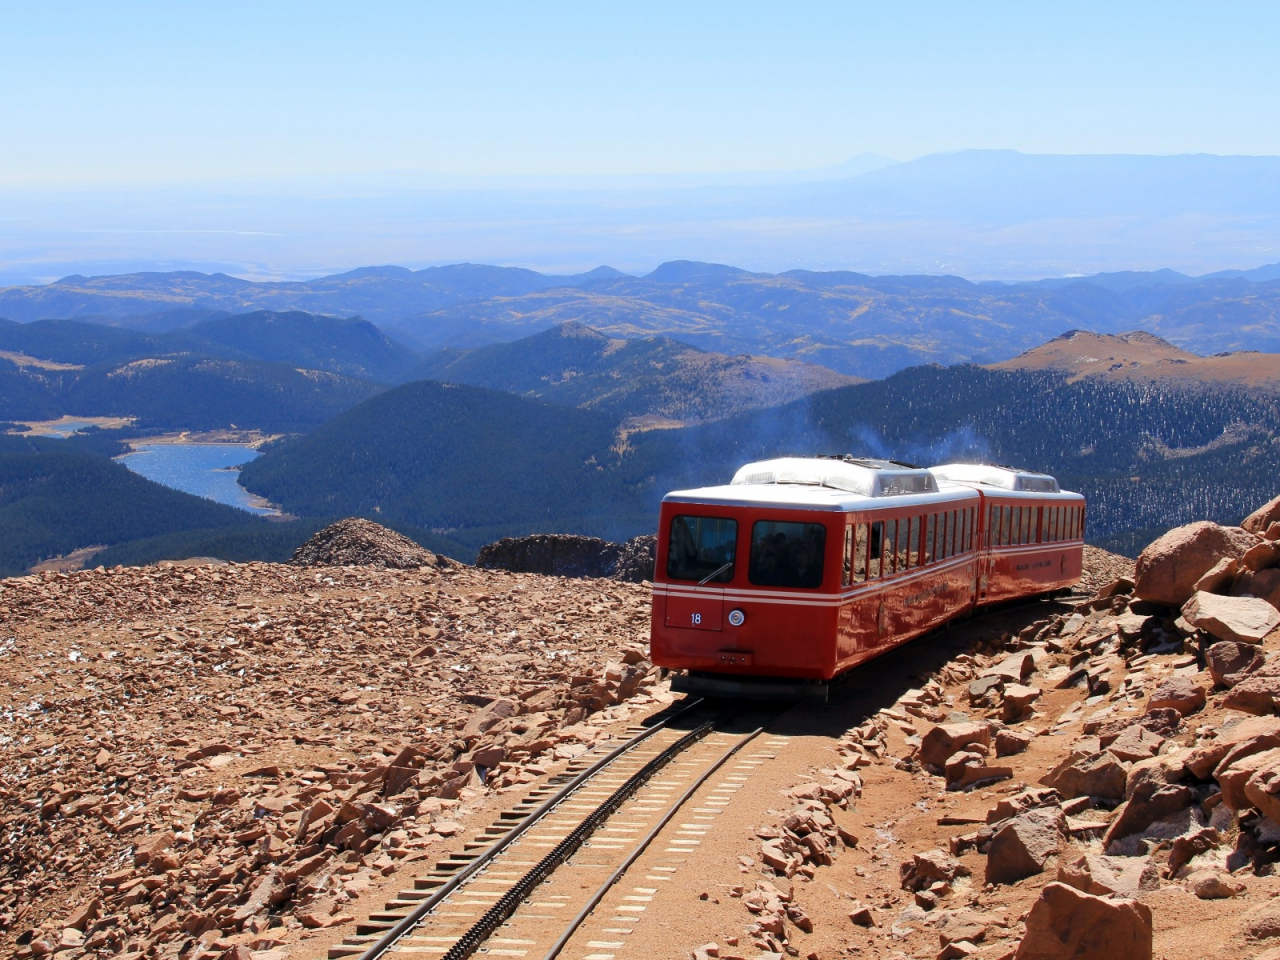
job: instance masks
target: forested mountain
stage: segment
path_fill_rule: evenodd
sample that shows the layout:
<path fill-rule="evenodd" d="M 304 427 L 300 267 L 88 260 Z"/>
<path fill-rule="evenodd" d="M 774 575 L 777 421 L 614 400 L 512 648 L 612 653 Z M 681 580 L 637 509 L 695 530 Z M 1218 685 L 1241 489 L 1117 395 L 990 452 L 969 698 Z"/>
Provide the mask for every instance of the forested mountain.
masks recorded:
<path fill-rule="evenodd" d="M 568 323 L 517 341 L 468 350 L 445 350 L 428 357 L 404 376 L 405 380 L 432 379 L 484 387 L 604 413 L 617 421 L 646 414 L 687 421 L 714 419 L 747 410 L 776 406 L 817 391 L 856 382 L 853 378 L 814 365 L 765 357 L 727 356 L 707 352 L 664 337 L 621 339 L 608 337 L 580 324 Z"/>
<path fill-rule="evenodd" d="M 234 427 L 272 432 L 307 430 L 379 392 L 382 388 L 372 383 L 318 370 L 300 370 L 288 364 L 179 356 L 145 358 L 117 364 L 101 364 L 81 369 L 55 370 L 21 366 L 0 358 L 0 421 L 51 420 L 64 415 L 92 417 L 105 416 L 136 417 L 139 429 L 206 430 Z"/>
<path fill-rule="evenodd" d="M 44 320 L 23 324 L 0 320 L 0 349 L 46 360 L 83 365 L 126 361 L 152 357 L 184 356 L 277 362 L 381 382 L 391 382 L 420 359 L 415 352 L 388 338 L 374 325 L 361 319 L 320 316 L 296 311 L 284 313 L 256 312 L 206 319 L 179 330 L 162 333 L 147 333 L 76 320 Z"/>
<path fill-rule="evenodd" d="M 141 477 L 92 448 L 92 441 L 64 441 L 0 435 L 0 576 L 19 574 L 36 562 L 91 546 L 104 546 L 160 535 L 213 527 L 225 529 L 267 528 L 268 523 L 242 511 L 164 487 Z"/>
<path fill-rule="evenodd" d="M 1012 284 L 972 282 L 953 276 L 872 276 L 849 272 L 755 273 L 723 265 L 679 261 L 664 264 L 642 278 L 604 268 L 574 277 L 545 276 L 534 271 L 463 264 L 417 271 L 380 266 L 305 282 L 259 283 L 218 275 L 182 273 L 67 278 L 51 285 L 0 289 L 0 315 L 20 320 L 56 317 L 128 318 L 135 326 L 152 327 L 149 316 L 177 317 L 265 310 L 300 310 L 348 317 L 359 315 L 415 349 L 467 348 L 515 340 L 572 320 L 614 337 L 667 336 L 709 351 L 807 360 L 850 375 L 877 377 L 920 363 L 1000 362 L 1073 328 L 1113 334 L 1142 327 L 1198 355 L 1248 349 L 1280 352 L 1280 279 L 1268 270 L 1226 271 L 1196 279 L 1169 270 Z M 334 359 L 339 353 L 321 351 L 322 359 Z"/>
<path fill-rule="evenodd" d="M 616 455 L 615 420 L 602 414 L 547 404 L 477 387 L 419 381 L 389 391 L 341 415 L 307 435 L 267 445 L 260 458 L 243 466 L 241 483 L 300 516 L 361 515 L 396 524 L 425 528 L 474 549 L 507 531 L 637 529 L 648 527 L 648 493 L 653 484 L 640 457 Z"/>
<path fill-rule="evenodd" d="M 1275 494 L 1275 478 L 1280 475 L 1280 399 L 1233 388 L 1194 391 L 1088 378 L 1072 383 L 1061 372 L 993 371 L 972 366 L 924 367 L 901 372 L 884 381 L 834 389 L 771 410 L 752 412 L 695 427 L 633 434 L 621 448 L 606 418 L 468 387 L 410 383 L 355 408 L 307 436 L 279 444 L 242 470 L 244 486 L 301 515 L 360 514 L 433 530 L 473 549 L 499 535 L 555 530 L 627 536 L 650 530 L 660 497 L 670 489 L 722 482 L 747 460 L 788 453 L 845 453 L 886 456 L 927 463 L 959 458 L 997 461 L 1049 471 L 1090 499 L 1090 539 L 1130 547 L 1138 531 L 1207 517 L 1231 523 Z"/>

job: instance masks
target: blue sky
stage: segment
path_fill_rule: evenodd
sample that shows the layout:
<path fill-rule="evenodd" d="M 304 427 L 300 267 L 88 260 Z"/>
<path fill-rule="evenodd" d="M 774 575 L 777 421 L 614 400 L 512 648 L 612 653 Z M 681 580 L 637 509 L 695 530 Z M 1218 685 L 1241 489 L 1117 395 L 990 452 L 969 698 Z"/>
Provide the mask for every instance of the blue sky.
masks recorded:
<path fill-rule="evenodd" d="M 610 174 L 801 169 L 829 165 L 868 151 L 901 159 L 971 147 L 998 147 L 1038 153 L 1280 153 L 1279 3 L 686 3 L 587 3 L 4 3 L 0 15 L 0 186 L 356 174 L 377 171 L 421 171 L 469 175 Z"/>

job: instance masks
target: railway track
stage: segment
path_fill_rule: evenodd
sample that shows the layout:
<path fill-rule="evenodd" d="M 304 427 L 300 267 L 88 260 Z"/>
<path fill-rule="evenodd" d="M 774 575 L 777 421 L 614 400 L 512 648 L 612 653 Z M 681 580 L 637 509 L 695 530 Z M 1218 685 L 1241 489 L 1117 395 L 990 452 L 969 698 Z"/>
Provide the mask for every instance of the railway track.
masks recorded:
<path fill-rule="evenodd" d="M 723 705 L 687 700 L 685 708 L 644 729 L 633 728 L 628 739 L 607 753 L 583 755 L 565 772 L 534 791 L 458 853 L 441 862 L 329 952 L 330 960 L 462 960 L 475 954 L 548 960 L 562 955 L 593 960 L 614 960 L 651 907 L 660 907 L 663 889 L 687 865 L 737 792 L 747 786 L 754 771 L 775 758 L 787 739 L 765 735 L 765 727 L 792 707 L 788 704 Z"/>

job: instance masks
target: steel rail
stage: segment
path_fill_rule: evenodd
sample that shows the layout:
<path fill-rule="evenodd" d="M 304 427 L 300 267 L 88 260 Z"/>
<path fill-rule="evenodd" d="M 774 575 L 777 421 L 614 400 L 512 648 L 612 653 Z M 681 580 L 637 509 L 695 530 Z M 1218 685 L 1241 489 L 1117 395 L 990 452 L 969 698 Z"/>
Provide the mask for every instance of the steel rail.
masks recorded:
<path fill-rule="evenodd" d="M 587 903 L 545 955 L 543 960 L 555 960 L 572 937 L 595 909 L 608 892 L 644 852 L 658 835 L 705 782 L 735 754 L 762 733 L 766 729 L 767 724 L 758 727 L 720 756 L 715 763 L 693 782 L 651 829 L 622 863 L 593 894 Z"/>
<path fill-rule="evenodd" d="M 387 931 L 361 954 L 359 960 L 377 960 L 393 948 L 397 942 L 419 925 L 441 902 L 492 861 L 507 847 L 539 822 L 584 783 L 655 734 L 664 729 L 679 717 L 704 703 L 706 698 L 699 698 L 684 705 L 682 709 L 631 738 L 574 777 L 552 796 L 518 823 L 505 835 L 442 885 L 419 905 Z"/>
<path fill-rule="evenodd" d="M 711 732 L 715 723 L 706 722 L 683 736 L 650 760 L 576 826 L 556 847 L 510 887 L 444 954 L 442 960 L 467 960 L 499 926 L 506 922 L 552 872 L 571 857 L 606 819 L 649 779 L 690 746 Z"/>

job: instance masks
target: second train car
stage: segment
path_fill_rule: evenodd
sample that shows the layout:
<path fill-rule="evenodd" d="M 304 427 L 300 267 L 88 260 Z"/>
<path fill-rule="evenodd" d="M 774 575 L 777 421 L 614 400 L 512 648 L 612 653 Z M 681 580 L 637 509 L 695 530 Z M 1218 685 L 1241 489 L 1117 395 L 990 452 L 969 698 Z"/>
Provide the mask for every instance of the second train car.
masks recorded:
<path fill-rule="evenodd" d="M 1060 490 L 1053 476 L 1000 466 L 952 464 L 926 469 L 893 461 L 847 457 L 796 457 L 748 463 L 726 485 L 669 493 L 661 506 L 651 621 L 651 661 L 677 671 L 672 689 L 716 695 L 826 699 L 828 681 L 862 663 L 982 605 L 1057 590 L 1074 584 L 1081 575 L 1084 520 L 1084 497 Z"/>

